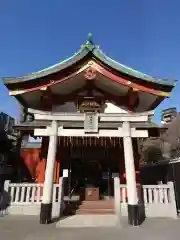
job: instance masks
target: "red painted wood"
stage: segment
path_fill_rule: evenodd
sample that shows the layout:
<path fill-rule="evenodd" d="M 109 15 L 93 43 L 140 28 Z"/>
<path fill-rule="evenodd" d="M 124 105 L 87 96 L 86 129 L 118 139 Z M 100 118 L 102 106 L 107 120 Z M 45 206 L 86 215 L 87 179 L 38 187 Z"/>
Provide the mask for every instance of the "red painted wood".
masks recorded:
<path fill-rule="evenodd" d="M 150 88 L 134 83 L 129 80 L 127 80 L 121 77 L 116 75 L 109 71 L 104 68 L 100 67 L 98 70 L 100 73 L 106 77 L 110 78 L 111 80 L 121 84 L 127 86 L 137 89 L 140 91 L 141 91 L 153 94 L 162 96 L 163 91 L 158 90 Z"/>
<path fill-rule="evenodd" d="M 37 183 L 42 183 L 44 182 L 45 174 L 46 162 L 46 158 L 42 158 L 40 161 L 40 154 L 42 151 L 43 150 L 39 149 L 33 148 L 35 149 L 21 149 L 21 156 L 24 161 L 24 162 L 30 173 L 33 180 L 34 178 Z M 54 183 L 58 183 L 59 182 L 60 172 L 60 160 L 56 160 L 56 162 L 54 172 Z"/>
<path fill-rule="evenodd" d="M 21 156 L 32 177 L 33 178 L 37 177 L 36 176 L 36 168 L 38 164 L 40 161 L 39 154 L 40 156 L 40 149 L 21 149 Z"/>
<path fill-rule="evenodd" d="M 133 79 L 128 80 L 112 73 L 112 72 L 95 63 L 95 67 L 93 66 L 90 67 L 99 72 L 100 73 L 104 76 L 120 84 L 137 89 L 140 91 L 146 92 L 149 93 L 156 95 L 162 96 L 163 92 L 164 94 L 165 92 L 158 90 L 154 89 L 151 87 L 147 87 L 133 82 Z M 57 84 L 63 83 L 71 79 L 75 76 L 81 72 L 82 72 L 87 69 L 89 69 L 88 65 L 87 67 L 81 69 L 67 76 L 55 81 L 53 80 L 46 84 L 40 85 L 39 86 L 26 89 L 25 90 L 26 92 L 30 92 L 39 90 L 42 88 L 53 86 Z M 93 78 L 92 80 L 94 80 Z"/>
<path fill-rule="evenodd" d="M 53 81 L 55 80 L 50 80 L 49 83 L 45 84 L 30 88 L 26 89 L 25 88 L 25 92 L 31 92 L 39 90 L 42 88 L 42 89 L 48 87 L 53 86 L 57 84 L 62 83 L 70 79 L 71 79 L 78 74 L 84 70 L 84 69 L 80 70 L 79 70 L 75 72 L 74 72 L 71 74 L 65 77 L 64 77 L 59 80 Z"/>

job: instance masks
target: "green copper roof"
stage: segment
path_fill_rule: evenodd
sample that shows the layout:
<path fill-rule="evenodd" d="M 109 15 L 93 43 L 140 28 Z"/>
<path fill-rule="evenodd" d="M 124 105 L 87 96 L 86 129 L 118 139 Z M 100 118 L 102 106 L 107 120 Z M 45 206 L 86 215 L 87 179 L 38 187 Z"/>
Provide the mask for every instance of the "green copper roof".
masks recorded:
<path fill-rule="evenodd" d="M 159 84 L 173 87 L 175 85 L 175 81 L 169 81 L 162 79 L 154 78 L 141 72 L 135 70 L 117 62 L 106 55 L 99 47 L 99 46 L 94 44 L 92 40 L 92 35 L 90 32 L 88 35 L 88 39 L 85 44 L 83 44 L 80 48 L 78 52 L 77 52 L 72 56 L 63 61 L 59 62 L 59 63 L 39 71 L 20 78 L 3 78 L 3 80 L 5 84 L 16 83 L 22 81 L 27 81 L 39 78 L 41 78 L 50 74 L 52 74 L 62 70 L 76 63 L 81 60 L 86 56 L 90 54 L 102 62 L 106 65 L 112 68 L 121 73 L 123 73 L 142 80 Z"/>

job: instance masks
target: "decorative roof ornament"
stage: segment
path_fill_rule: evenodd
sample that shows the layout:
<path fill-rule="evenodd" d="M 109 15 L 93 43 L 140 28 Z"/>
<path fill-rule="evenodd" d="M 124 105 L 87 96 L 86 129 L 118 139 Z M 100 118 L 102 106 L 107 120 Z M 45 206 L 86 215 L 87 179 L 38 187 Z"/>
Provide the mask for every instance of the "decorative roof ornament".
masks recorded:
<path fill-rule="evenodd" d="M 88 34 L 88 42 L 92 44 L 93 45 L 92 37 L 92 33 L 90 31 Z"/>
<path fill-rule="evenodd" d="M 98 49 L 99 50 L 100 49 L 100 45 L 95 45 L 93 41 L 93 36 L 91 32 L 89 32 L 88 35 L 88 39 L 86 44 L 88 44 L 92 46 L 93 46 L 94 49 Z"/>
<path fill-rule="evenodd" d="M 88 68 L 85 73 L 84 76 L 86 79 L 91 80 L 95 79 L 96 75 L 96 70 L 92 68 Z"/>
<path fill-rule="evenodd" d="M 91 51 L 93 51 L 95 47 L 95 46 L 92 39 L 92 33 L 88 33 L 88 38 L 85 44 L 84 43 L 84 47 L 90 50 Z"/>

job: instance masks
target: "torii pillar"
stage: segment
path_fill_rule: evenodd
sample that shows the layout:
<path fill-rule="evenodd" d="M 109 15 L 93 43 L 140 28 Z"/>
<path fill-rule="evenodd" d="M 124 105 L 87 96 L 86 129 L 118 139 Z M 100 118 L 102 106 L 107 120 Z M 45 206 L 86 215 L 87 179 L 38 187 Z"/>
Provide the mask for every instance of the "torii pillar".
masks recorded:
<path fill-rule="evenodd" d="M 131 131 L 130 122 L 124 122 L 123 125 L 123 129 L 124 135 L 123 139 L 124 147 L 125 169 L 126 173 L 126 181 L 128 197 L 128 220 L 130 225 L 136 226 L 140 225 L 140 216 L 139 212 L 140 210 L 138 197 L 137 192 L 136 181 L 136 177 L 134 159 L 133 148 L 131 135 Z"/>
<path fill-rule="evenodd" d="M 51 134 L 49 140 L 49 144 L 47 157 L 47 161 L 45 175 L 45 179 L 43 189 L 43 196 L 41 205 L 40 216 L 40 224 L 47 224 L 51 222 L 52 206 L 53 185 L 54 179 L 54 170 L 56 158 L 57 143 L 58 127 L 57 121 L 52 121 L 51 132 Z"/>

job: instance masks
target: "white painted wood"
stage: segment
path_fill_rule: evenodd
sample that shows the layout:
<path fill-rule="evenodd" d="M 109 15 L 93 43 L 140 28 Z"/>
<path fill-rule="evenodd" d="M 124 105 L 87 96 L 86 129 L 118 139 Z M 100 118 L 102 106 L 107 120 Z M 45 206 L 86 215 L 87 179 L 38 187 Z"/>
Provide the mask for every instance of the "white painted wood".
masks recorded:
<path fill-rule="evenodd" d="M 166 205 L 169 201 L 168 196 L 168 189 L 163 188 L 165 189 L 163 189 L 164 193 L 164 202 Z"/>
<path fill-rule="evenodd" d="M 12 200 L 14 203 L 14 197 L 15 187 L 12 186 L 10 189 L 11 202 Z"/>
<path fill-rule="evenodd" d="M 148 189 L 147 188 L 143 188 L 143 192 L 144 200 L 143 198 L 145 205 L 148 201 L 147 196 L 147 191 Z"/>
<path fill-rule="evenodd" d="M 35 198 L 36 190 L 36 186 L 33 186 L 32 188 L 31 201 L 31 202 L 35 202 Z"/>
<path fill-rule="evenodd" d="M 20 187 L 18 186 L 16 187 L 15 196 L 15 202 L 19 202 L 19 201 Z"/>
<path fill-rule="evenodd" d="M 159 185 L 143 185 L 143 188 L 149 189 L 150 188 L 162 189 L 162 187 L 165 188 L 169 189 L 169 188 L 168 184 L 161 184 Z"/>
<path fill-rule="evenodd" d="M 148 120 L 148 116 L 126 116 L 126 114 L 123 115 L 125 116 L 99 116 L 99 121 L 102 122 L 122 122 L 126 121 L 135 122 L 147 122 Z M 49 115 L 43 115 L 35 114 L 35 116 L 34 116 L 36 120 L 41 120 L 58 121 L 65 121 L 72 122 L 76 121 L 77 122 L 81 122 L 85 120 L 85 116 L 84 115 L 78 116 L 67 116 Z"/>
<path fill-rule="evenodd" d="M 36 187 L 40 186 L 43 187 L 43 184 L 31 183 L 11 183 L 10 182 L 9 187 L 18 187 L 16 186 L 23 187 L 29 187 L 38 186 Z"/>
<path fill-rule="evenodd" d="M 138 113 L 101 113 L 97 114 L 100 122 L 122 122 L 126 121 L 133 122 L 147 122 L 149 117 L 150 116 L 154 114 L 153 110 L 148 112 Z M 41 111 L 32 109 L 28 109 L 28 112 L 34 114 L 35 119 L 38 120 L 65 121 L 84 121 L 85 119 L 85 114 L 81 113 L 67 113 L 51 112 Z"/>
<path fill-rule="evenodd" d="M 25 186 L 21 186 L 21 195 L 20 202 L 24 202 L 25 200 Z"/>
<path fill-rule="evenodd" d="M 95 134 L 90 133 L 90 134 L 84 132 L 84 129 L 64 129 L 61 127 L 59 127 L 58 130 L 58 136 L 62 136 L 81 137 L 123 137 L 127 135 L 125 131 L 123 131 L 123 128 L 120 128 L 116 130 L 110 130 L 106 129 L 102 130 L 102 129 L 97 132 L 99 133 L 93 133 Z M 146 130 L 136 130 L 135 128 L 131 128 L 131 136 L 134 138 L 140 137 L 144 137 L 144 138 L 148 137 L 148 131 Z M 47 127 L 47 129 L 35 129 L 34 131 L 34 135 L 37 136 L 52 136 L 53 134 L 50 127 Z"/>
<path fill-rule="evenodd" d="M 121 213 L 121 209 L 120 198 L 120 180 L 119 176 L 115 176 L 117 177 L 114 177 L 114 197 L 115 211 L 117 216 L 120 217 Z"/>
<path fill-rule="evenodd" d="M 124 122 L 123 125 L 124 133 L 125 131 L 126 135 L 124 138 L 123 136 L 124 150 L 125 165 L 126 175 L 127 186 L 128 198 L 128 204 L 133 205 L 134 205 L 138 204 L 138 200 L 136 184 L 136 179 L 134 161 L 133 148 L 131 134 L 130 123 L 128 122 Z"/>
<path fill-rule="evenodd" d="M 154 203 L 158 203 L 158 196 L 159 198 L 158 194 L 158 191 L 155 187 L 153 190 L 154 199 Z"/>
<path fill-rule="evenodd" d="M 170 200 L 169 201 L 171 205 L 172 215 L 175 217 L 177 217 L 177 212 L 176 201 L 175 197 L 174 184 L 173 182 L 168 182 L 169 190 L 169 196 Z"/>
<path fill-rule="evenodd" d="M 44 185 L 42 203 L 47 204 L 47 203 L 51 203 L 52 201 L 53 186 L 54 170 L 56 156 L 57 142 L 57 134 L 58 128 L 57 123 L 56 121 L 52 121 L 52 134 L 50 137 L 48 151 L 46 168 Z"/>
<path fill-rule="evenodd" d="M 29 108 L 28 107 L 28 112 L 33 114 L 46 115 L 60 115 L 60 116 L 67 115 L 69 116 L 72 115 L 76 116 L 83 115 L 85 114 L 75 112 L 77 113 L 62 112 L 64 113 L 60 112 L 53 112 L 53 114 L 52 113 L 52 111 L 43 111 L 35 109 Z M 117 113 L 99 113 L 100 116 L 106 116 L 110 115 L 115 116 L 123 115 L 132 116 L 132 115 L 137 116 L 150 115 L 154 115 L 154 111 L 144 111 L 146 112 L 131 113 L 133 112 Z"/>
<path fill-rule="evenodd" d="M 148 201 L 149 203 L 153 203 L 153 201 L 152 190 L 154 189 L 150 188 L 148 190 Z"/>
<path fill-rule="evenodd" d="M 145 116 L 141 115 L 143 116 L 138 115 L 140 116 L 136 115 L 138 116 L 133 116 L 133 114 L 128 116 L 128 114 L 124 114 L 124 117 L 123 115 L 119 116 L 118 115 L 116 116 L 108 116 L 109 115 L 111 114 L 107 114 L 107 116 L 99 116 L 100 122 L 122 122 L 126 121 L 133 122 L 147 122 L 148 120 L 148 116 L 144 115 Z"/>
<path fill-rule="evenodd" d="M 10 183 L 9 186 L 10 191 L 13 197 L 11 198 L 11 202 L 13 202 L 13 204 L 27 204 L 33 203 L 31 204 L 39 203 L 41 202 L 40 195 L 41 191 L 43 187 L 43 184 L 29 183 L 31 184 L 25 183 Z M 57 202 L 56 199 L 57 196 L 59 201 L 61 197 L 61 193 L 62 189 L 61 190 L 62 184 L 63 183 L 58 183 L 60 184 L 53 184 L 54 187 L 53 192 L 53 196 L 54 202 Z"/>
<path fill-rule="evenodd" d="M 163 189 L 161 188 L 160 187 L 159 194 L 159 199 L 160 203 L 163 203 L 164 199 Z"/>
<path fill-rule="evenodd" d="M 30 194 L 31 188 L 32 187 L 28 186 L 26 188 L 27 193 L 26 191 L 26 200 L 24 201 L 29 202 L 30 200 Z"/>
<path fill-rule="evenodd" d="M 124 116 L 104 116 L 99 116 L 99 121 L 102 122 L 122 122 L 126 121 L 135 122 L 147 122 L 148 120 L 148 116 L 126 116 L 126 114 L 124 114 Z M 77 116 L 69 115 L 60 116 L 56 115 L 43 115 L 35 114 L 34 116 L 36 120 L 41 120 L 58 121 L 72 121 L 72 122 L 76 121 L 81 122 L 85 120 L 85 115 L 81 115 Z"/>
<path fill-rule="evenodd" d="M 36 195 L 37 193 L 36 197 L 36 201 L 39 202 L 40 202 L 41 198 L 41 188 L 43 187 L 40 186 L 35 187 L 37 188 L 37 190 Z"/>
<path fill-rule="evenodd" d="M 53 193 L 52 202 L 55 202 L 56 200 L 56 194 L 57 188 L 54 184 L 53 189 Z"/>

